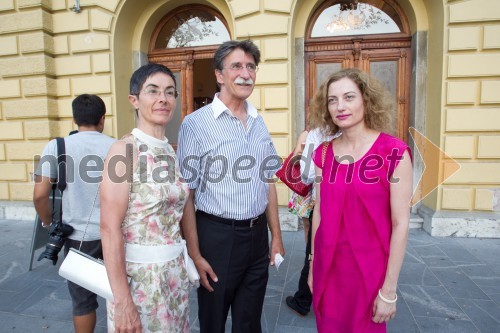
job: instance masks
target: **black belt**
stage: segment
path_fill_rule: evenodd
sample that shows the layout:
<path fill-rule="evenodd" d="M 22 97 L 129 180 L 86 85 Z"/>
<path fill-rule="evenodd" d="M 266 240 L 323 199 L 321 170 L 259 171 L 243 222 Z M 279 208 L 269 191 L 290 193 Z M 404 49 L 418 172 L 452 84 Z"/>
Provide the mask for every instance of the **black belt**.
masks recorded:
<path fill-rule="evenodd" d="M 250 219 L 241 220 L 231 219 L 221 217 L 211 214 L 205 212 L 197 209 L 197 213 L 213 221 L 214 221 L 225 224 L 235 226 L 249 227 L 251 228 L 261 223 L 264 219 L 265 213 L 262 214 L 254 218 Z"/>

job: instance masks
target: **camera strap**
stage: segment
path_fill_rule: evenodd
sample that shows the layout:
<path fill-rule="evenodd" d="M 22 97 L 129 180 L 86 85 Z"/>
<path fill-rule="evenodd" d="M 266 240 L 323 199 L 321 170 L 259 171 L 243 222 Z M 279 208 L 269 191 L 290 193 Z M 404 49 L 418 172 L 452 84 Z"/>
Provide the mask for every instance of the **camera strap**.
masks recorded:
<path fill-rule="evenodd" d="M 58 185 L 54 184 L 53 189 L 53 197 L 55 197 L 55 188 L 59 189 L 61 196 L 61 201 L 60 216 L 59 220 L 62 224 L 62 200 L 63 192 L 67 186 L 66 160 L 65 142 L 64 138 L 58 137 L 56 139 L 58 155 L 58 179 L 57 184 Z M 83 236 L 79 246 L 80 251 L 85 235 L 95 204 L 99 190 L 99 186 L 98 188 L 94 200 Z M 53 200 L 53 207 L 55 204 L 55 200 Z M 54 212 L 54 206 L 53 209 Z"/>
<path fill-rule="evenodd" d="M 57 184 L 54 184 L 52 188 L 52 212 L 55 212 L 55 192 L 56 188 L 60 190 L 61 202 L 59 212 L 59 220 L 62 224 L 62 200 L 63 192 L 67 186 L 66 173 L 66 160 L 65 143 L 64 138 L 58 137 L 56 139 L 57 149 L 58 175 L 57 180 Z"/>
<path fill-rule="evenodd" d="M 59 189 L 61 196 L 61 202 L 60 217 L 59 222 L 60 220 L 62 224 L 62 200 L 63 192 L 67 186 L 66 161 L 65 143 L 64 138 L 58 137 L 56 139 L 58 155 L 58 179 L 57 184 L 58 185 L 54 184 L 53 189 L 53 197 L 55 197 L 55 188 Z M 82 243 L 83 243 L 87 228 L 91 218 L 99 191 L 100 184 L 99 183 L 90 212 L 89 216 L 82 239 L 79 246 L 78 250 L 81 250 Z M 53 200 L 53 207 L 55 204 L 55 200 Z M 54 212 L 54 206 L 53 209 Z"/>
<path fill-rule="evenodd" d="M 64 138 L 58 137 L 56 139 L 57 144 L 58 158 L 58 178 L 57 187 L 60 191 L 62 196 L 62 193 L 65 189 L 67 185 L 66 174 L 66 160 L 65 143 Z"/>

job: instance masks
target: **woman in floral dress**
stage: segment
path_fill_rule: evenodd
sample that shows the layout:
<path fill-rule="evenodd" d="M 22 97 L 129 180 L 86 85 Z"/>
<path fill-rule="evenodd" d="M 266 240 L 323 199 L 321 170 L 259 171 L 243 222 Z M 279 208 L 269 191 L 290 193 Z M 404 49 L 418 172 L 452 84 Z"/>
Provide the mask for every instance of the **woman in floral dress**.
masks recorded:
<path fill-rule="evenodd" d="M 164 136 L 165 129 L 175 110 L 177 93 L 175 79 L 169 68 L 156 64 L 148 64 L 135 71 L 131 79 L 129 100 L 137 112 L 137 128 L 112 146 L 106 160 L 101 189 L 101 232 L 105 264 L 114 298 L 113 302 L 108 301 L 108 332 L 189 332 L 189 282 L 185 266 L 185 247 L 181 232 L 180 223 L 186 198 L 189 190 L 180 178 L 175 152 Z"/>

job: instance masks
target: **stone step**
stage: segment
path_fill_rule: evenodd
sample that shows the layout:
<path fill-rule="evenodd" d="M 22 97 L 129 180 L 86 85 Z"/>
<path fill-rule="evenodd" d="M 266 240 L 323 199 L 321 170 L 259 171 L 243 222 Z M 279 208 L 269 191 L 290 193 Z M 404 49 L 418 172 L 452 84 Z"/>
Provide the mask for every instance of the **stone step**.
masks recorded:
<path fill-rule="evenodd" d="M 295 215 L 289 212 L 287 208 L 283 207 L 279 207 L 279 216 L 281 228 L 282 231 L 296 231 L 302 229 L 302 221 Z M 423 225 L 423 218 L 418 215 L 412 213 L 410 216 L 410 229 L 422 229 Z"/>
<path fill-rule="evenodd" d="M 34 221 L 36 216 L 36 212 L 32 202 L 30 201 L 0 201 L 0 219 L 11 220 Z"/>
<path fill-rule="evenodd" d="M 423 219 L 422 217 L 417 214 L 411 213 L 410 218 L 410 229 L 422 229 L 424 220 Z"/>

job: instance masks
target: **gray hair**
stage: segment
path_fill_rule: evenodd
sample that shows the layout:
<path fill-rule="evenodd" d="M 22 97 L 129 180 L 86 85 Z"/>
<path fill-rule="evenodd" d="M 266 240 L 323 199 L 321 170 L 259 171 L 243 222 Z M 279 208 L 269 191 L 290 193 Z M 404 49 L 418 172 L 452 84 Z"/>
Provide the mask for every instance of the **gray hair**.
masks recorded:
<path fill-rule="evenodd" d="M 236 49 L 241 49 L 247 54 L 249 54 L 253 56 L 256 65 L 258 65 L 260 61 L 260 52 L 258 48 L 252 41 L 248 39 L 249 40 L 237 41 L 233 40 L 225 42 L 216 50 L 214 57 L 214 68 L 218 70 L 222 70 L 224 65 L 223 63 L 225 58 L 233 51 Z"/>

